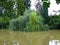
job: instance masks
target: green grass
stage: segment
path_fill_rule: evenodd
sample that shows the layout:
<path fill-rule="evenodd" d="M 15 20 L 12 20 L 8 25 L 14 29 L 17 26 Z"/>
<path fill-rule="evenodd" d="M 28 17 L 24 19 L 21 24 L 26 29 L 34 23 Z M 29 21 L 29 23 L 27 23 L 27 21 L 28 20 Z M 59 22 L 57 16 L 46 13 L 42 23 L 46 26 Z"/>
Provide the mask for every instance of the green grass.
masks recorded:
<path fill-rule="evenodd" d="M 54 30 L 48 31 L 36 32 L 18 32 L 20 31 L 15 32 L 11 32 L 7 30 L 2 31 L 1 29 L 0 32 L 0 45 L 2 45 L 4 41 L 7 42 L 13 42 L 11 43 L 16 42 L 18 42 L 22 45 L 48 45 L 48 41 L 52 38 L 49 37 L 54 36 L 54 39 L 56 39 L 60 40 L 60 30 Z"/>

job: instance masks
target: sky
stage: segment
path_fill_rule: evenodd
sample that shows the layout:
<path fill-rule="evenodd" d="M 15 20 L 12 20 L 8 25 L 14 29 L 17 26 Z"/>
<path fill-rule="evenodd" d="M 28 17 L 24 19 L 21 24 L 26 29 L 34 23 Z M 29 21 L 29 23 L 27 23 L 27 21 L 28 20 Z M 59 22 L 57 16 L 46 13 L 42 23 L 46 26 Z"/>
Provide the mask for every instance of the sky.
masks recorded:
<path fill-rule="evenodd" d="M 49 9 L 48 7 L 48 12 L 50 16 L 52 14 L 53 16 L 56 12 L 57 16 L 59 14 L 58 10 L 60 10 L 60 4 L 57 5 L 55 0 L 50 0 L 51 3 Z"/>
<path fill-rule="evenodd" d="M 36 0 L 31 0 L 31 8 L 32 10 L 36 10 L 35 6 Z"/>
<path fill-rule="evenodd" d="M 51 15 L 57 14 L 58 15 L 59 14 L 58 10 L 60 10 L 60 4 L 57 5 L 55 0 L 50 0 L 50 7 L 48 9 L 48 13 L 49 15 L 53 14 Z M 31 0 L 31 9 L 32 9 L 36 10 L 35 5 L 37 1 L 38 0 Z M 40 1 L 41 1 L 42 0 L 40 0 Z"/>

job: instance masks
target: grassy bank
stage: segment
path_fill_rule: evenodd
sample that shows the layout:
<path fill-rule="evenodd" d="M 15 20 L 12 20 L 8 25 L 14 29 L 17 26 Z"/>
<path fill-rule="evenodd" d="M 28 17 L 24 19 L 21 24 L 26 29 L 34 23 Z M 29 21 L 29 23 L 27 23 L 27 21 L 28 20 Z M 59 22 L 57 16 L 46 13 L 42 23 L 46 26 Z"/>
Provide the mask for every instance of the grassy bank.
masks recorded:
<path fill-rule="evenodd" d="M 48 41 L 49 41 L 51 36 L 54 36 L 54 39 L 56 39 L 60 40 L 60 30 L 54 30 L 48 31 L 36 32 L 18 32 L 20 31 L 15 32 L 11 32 L 7 30 L 2 31 L 4 30 L 0 30 L 0 45 L 3 45 L 1 44 L 5 41 L 6 42 L 18 42 L 22 45 L 48 45 Z"/>

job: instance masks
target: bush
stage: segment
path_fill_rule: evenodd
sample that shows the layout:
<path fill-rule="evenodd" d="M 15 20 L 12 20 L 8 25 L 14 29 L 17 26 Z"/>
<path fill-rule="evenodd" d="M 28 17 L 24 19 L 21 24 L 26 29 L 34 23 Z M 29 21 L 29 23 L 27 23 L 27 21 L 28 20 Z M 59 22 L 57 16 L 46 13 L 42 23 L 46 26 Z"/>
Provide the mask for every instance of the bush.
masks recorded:
<path fill-rule="evenodd" d="M 21 16 L 16 19 L 14 19 L 10 20 L 9 25 L 10 25 L 9 28 L 11 30 L 16 31 L 20 30 L 18 31 L 24 31 L 25 26 L 26 28 L 26 24 L 28 21 L 28 16 Z M 12 24 L 12 25 L 11 26 L 11 24 Z"/>
<path fill-rule="evenodd" d="M 25 26 L 26 28 L 26 24 L 28 21 L 28 16 L 22 16 L 18 17 L 18 18 L 16 22 L 18 22 L 19 26 L 19 30 L 22 31 L 24 31 Z"/>
<path fill-rule="evenodd" d="M 41 15 L 37 15 L 36 11 L 30 11 L 30 10 L 27 10 L 24 12 L 24 16 L 19 16 L 18 18 L 10 20 L 10 22 L 9 22 L 10 25 L 9 28 L 10 28 L 10 30 L 13 30 L 13 31 L 28 31 L 28 32 L 31 32 L 31 31 L 41 31 L 41 30 L 47 30 L 48 26 L 47 25 L 46 26 L 43 24 L 44 19 L 43 18 Z M 46 28 L 45 27 L 46 27 Z"/>
<path fill-rule="evenodd" d="M 3 29 L 10 27 L 8 26 L 9 24 L 9 18 L 6 16 L 2 17 L 0 17 L 0 29 L 5 28 Z"/>
<path fill-rule="evenodd" d="M 26 30 L 31 31 L 35 31 L 39 30 L 39 24 L 38 26 L 39 22 L 39 17 L 38 17 L 36 12 L 34 10 L 29 17 L 29 21 L 27 27 L 28 29 Z"/>
<path fill-rule="evenodd" d="M 10 20 L 9 24 L 9 28 L 12 32 L 13 29 L 14 31 L 16 27 L 15 24 L 15 19 L 11 19 L 13 20 Z"/>
<path fill-rule="evenodd" d="M 60 15 L 56 16 L 58 15 L 53 15 L 55 16 L 50 16 L 50 21 L 47 23 L 49 24 L 51 29 L 60 29 Z"/>
<path fill-rule="evenodd" d="M 48 25 L 44 25 L 43 22 L 44 20 L 42 16 L 40 15 L 39 17 L 36 12 L 37 11 L 33 11 L 29 17 L 29 21 L 26 26 L 26 31 L 44 31 L 49 29 L 49 26 Z"/>

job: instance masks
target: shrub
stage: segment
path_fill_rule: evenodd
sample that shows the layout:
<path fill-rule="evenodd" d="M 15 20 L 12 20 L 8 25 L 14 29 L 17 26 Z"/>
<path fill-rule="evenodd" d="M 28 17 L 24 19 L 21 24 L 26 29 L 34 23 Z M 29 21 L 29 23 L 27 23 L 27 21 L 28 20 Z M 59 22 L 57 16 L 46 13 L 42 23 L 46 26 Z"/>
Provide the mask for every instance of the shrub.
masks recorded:
<path fill-rule="evenodd" d="M 37 14 L 34 10 L 31 14 L 30 18 L 29 16 L 29 20 L 30 26 L 32 31 L 36 31 L 40 30 L 40 25 L 39 24 L 40 22 L 38 21 L 40 21 L 38 16 L 37 15 Z"/>
<path fill-rule="evenodd" d="M 53 15 L 55 16 L 50 16 L 50 21 L 47 23 L 49 24 L 51 29 L 60 29 L 60 15 Z"/>
<path fill-rule="evenodd" d="M 9 25 L 10 25 L 9 28 L 11 30 L 15 30 L 13 31 L 17 30 L 24 31 L 25 28 L 27 23 L 29 20 L 29 16 L 31 12 L 30 10 L 26 10 L 24 13 L 24 16 L 19 16 L 18 18 L 10 20 Z M 15 24 L 14 25 L 14 23 L 15 23 Z M 12 24 L 12 25 L 11 26 L 11 24 Z"/>
<path fill-rule="evenodd" d="M 29 21 L 26 25 L 26 29 L 25 27 L 26 31 L 31 31 L 29 32 L 34 31 L 44 31 L 49 29 L 49 26 L 48 25 L 44 25 L 43 22 L 44 20 L 42 16 L 40 15 L 38 16 L 36 12 L 37 11 L 35 11 L 31 12 L 31 15 L 29 17 Z"/>
<path fill-rule="evenodd" d="M 14 31 L 28 31 L 29 32 L 34 31 L 38 31 L 45 30 L 45 28 L 47 31 L 47 25 L 45 25 L 43 23 L 44 20 L 42 16 L 41 15 L 37 15 L 36 11 L 33 11 L 27 10 L 25 11 L 23 16 L 19 16 L 18 18 L 10 20 L 9 24 L 10 24 L 9 28 Z M 45 27 L 46 26 L 46 28 Z"/>
<path fill-rule="evenodd" d="M 28 16 L 20 16 L 17 20 L 17 21 L 19 25 L 19 29 L 20 31 L 24 31 L 25 26 L 26 28 L 26 24 L 28 21 Z"/>
<path fill-rule="evenodd" d="M 16 27 L 15 26 L 15 19 L 11 19 L 13 20 L 10 20 L 9 24 L 9 28 L 12 32 L 13 29 L 14 31 Z"/>
<path fill-rule="evenodd" d="M 6 16 L 2 17 L 0 17 L 0 28 L 8 28 L 9 22 L 9 18 Z"/>
<path fill-rule="evenodd" d="M 9 24 L 10 24 L 9 28 L 14 31 L 20 30 L 18 31 L 24 31 L 25 26 L 26 28 L 26 24 L 28 21 L 28 16 L 20 16 L 16 19 L 14 19 L 10 20 Z M 11 26 L 11 24 L 12 24 L 12 25 Z"/>

